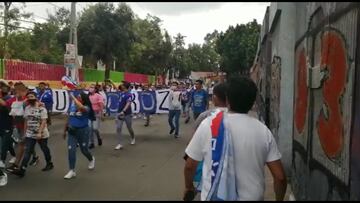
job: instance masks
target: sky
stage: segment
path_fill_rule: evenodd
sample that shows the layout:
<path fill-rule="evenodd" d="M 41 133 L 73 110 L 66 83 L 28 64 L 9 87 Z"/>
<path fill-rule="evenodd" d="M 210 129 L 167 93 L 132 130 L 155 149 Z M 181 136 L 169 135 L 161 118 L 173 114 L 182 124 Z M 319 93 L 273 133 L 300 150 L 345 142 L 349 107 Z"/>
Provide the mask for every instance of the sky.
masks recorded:
<path fill-rule="evenodd" d="M 177 32 L 185 36 L 185 44 L 197 43 L 200 44 L 204 42 L 204 38 L 207 33 L 211 33 L 216 29 L 219 31 L 226 31 L 229 26 L 249 22 L 255 19 L 261 24 L 266 11 L 266 7 L 270 5 L 270 2 L 193 2 L 128 2 L 127 4 L 131 7 L 135 14 L 144 19 L 148 13 L 159 17 L 162 21 L 161 26 L 168 31 L 171 36 L 176 36 Z M 48 13 L 53 13 L 60 7 L 71 8 L 71 2 L 26 2 L 25 12 L 26 11 L 35 13 L 34 14 L 33 20 L 39 22 L 45 22 Z M 77 11 L 81 11 L 87 6 L 96 3 L 94 2 L 78 2 L 76 7 Z M 25 24 L 22 25 L 29 27 L 32 24 Z M 22 4 L 15 4 L 16 6 L 20 6 Z"/>

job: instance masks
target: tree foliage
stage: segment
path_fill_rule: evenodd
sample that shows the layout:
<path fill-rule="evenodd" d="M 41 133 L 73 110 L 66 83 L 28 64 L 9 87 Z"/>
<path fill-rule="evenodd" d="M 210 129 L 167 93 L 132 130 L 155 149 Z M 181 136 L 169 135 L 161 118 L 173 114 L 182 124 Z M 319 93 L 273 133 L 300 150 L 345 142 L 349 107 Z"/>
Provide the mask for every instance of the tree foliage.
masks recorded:
<path fill-rule="evenodd" d="M 205 35 L 203 44 L 190 44 L 186 47 L 185 41 L 187 37 L 179 33 L 172 37 L 162 26 L 162 21 L 159 17 L 148 14 L 144 19 L 137 17 L 126 3 L 115 4 L 102 2 L 87 7 L 81 12 L 77 27 L 79 55 L 83 55 L 83 67 L 95 67 L 100 59 L 106 66 L 106 76 L 109 76 L 109 71 L 116 62 L 116 71 L 124 71 L 155 75 L 164 74 L 170 69 L 171 76 L 173 72 L 179 73 L 179 78 L 187 78 L 192 71 L 224 71 L 228 73 L 245 73 L 252 64 L 256 52 L 258 36 L 260 31 L 260 26 L 255 20 L 246 24 L 231 26 L 224 32 L 214 31 Z M 11 58 L 32 61 L 56 64 L 62 64 L 65 51 L 65 44 L 69 42 L 70 26 L 70 10 L 63 8 L 58 9 L 54 14 L 48 14 L 48 20 L 43 23 L 36 23 L 31 31 L 17 28 L 21 20 L 31 15 L 23 12 L 17 7 L 8 7 L 8 15 L 12 17 L 9 21 L 8 44 L 8 52 Z M 4 33 L 2 32 L 0 42 L 4 42 Z M 0 57 L 4 57 L 2 52 L 0 50 Z"/>
<path fill-rule="evenodd" d="M 221 32 L 216 44 L 216 48 L 217 52 L 221 55 L 221 68 L 224 72 L 228 73 L 246 73 L 252 65 L 256 53 L 257 47 L 257 42 L 260 31 L 260 26 L 255 19 L 253 21 L 246 24 L 236 25 L 235 27 L 231 26 L 228 29 L 225 33 Z"/>
<path fill-rule="evenodd" d="M 134 15 L 130 7 L 124 3 L 119 4 L 117 8 L 111 3 L 98 3 L 98 4 L 91 6 L 83 12 L 78 26 L 79 52 L 84 55 L 84 59 L 92 61 L 102 60 L 106 65 L 106 78 L 109 78 L 109 72 L 114 60 L 116 59 L 117 63 L 121 65 L 125 62 L 130 48 L 134 40 L 134 35 L 131 29 L 134 19 Z"/>

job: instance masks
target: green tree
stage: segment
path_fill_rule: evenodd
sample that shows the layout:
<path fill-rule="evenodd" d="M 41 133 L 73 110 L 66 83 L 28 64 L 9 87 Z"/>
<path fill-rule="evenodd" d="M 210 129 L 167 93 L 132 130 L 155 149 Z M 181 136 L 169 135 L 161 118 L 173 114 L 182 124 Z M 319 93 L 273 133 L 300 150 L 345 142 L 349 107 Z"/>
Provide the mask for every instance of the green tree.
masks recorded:
<path fill-rule="evenodd" d="M 63 56 L 64 52 L 63 47 L 64 45 L 59 44 L 58 40 L 56 36 L 59 31 L 60 31 L 58 25 L 50 21 L 50 22 L 45 23 L 41 24 L 36 24 L 33 29 L 33 33 L 32 44 L 33 49 L 37 51 L 40 55 L 40 61 L 44 63 L 55 64 L 62 64 L 63 62 Z"/>
<path fill-rule="evenodd" d="M 51 23 L 57 26 L 58 28 L 58 32 L 57 30 L 56 36 L 58 43 L 62 48 L 62 49 L 65 54 L 65 44 L 68 43 L 69 43 L 70 25 L 70 10 L 63 7 L 59 8 L 61 9 L 56 10 L 55 14 L 49 14 L 48 17 L 48 23 Z"/>
<path fill-rule="evenodd" d="M 170 70 L 171 71 L 170 74 L 174 71 L 179 71 L 179 77 L 182 78 L 187 76 L 189 72 L 189 69 L 187 63 L 188 59 L 187 56 L 187 52 L 184 46 L 185 45 L 185 41 L 184 40 L 186 36 L 184 36 L 180 33 L 178 33 L 174 38 L 174 49 L 171 55 Z"/>
<path fill-rule="evenodd" d="M 232 74 L 237 73 L 242 74 L 246 74 L 251 66 L 256 53 L 257 47 L 257 41 L 259 36 L 260 30 L 260 26 L 255 19 L 253 21 L 246 24 L 237 25 L 234 27 L 230 26 L 225 33 L 221 32 L 216 44 L 216 51 L 220 54 L 221 58 L 221 69 L 229 75 L 230 72 Z"/>
<path fill-rule="evenodd" d="M 133 33 L 131 29 L 133 23 L 134 15 L 130 7 L 124 3 L 119 4 L 119 5 L 116 9 L 112 3 L 99 3 L 89 7 L 84 10 L 78 26 L 78 40 L 79 54 L 83 55 L 85 60 L 89 60 L 95 65 L 97 60 L 102 60 L 106 66 L 105 77 L 109 79 L 109 72 L 114 59 L 116 58 L 119 64 L 124 64 L 128 55 L 128 52 L 134 40 Z"/>
<path fill-rule="evenodd" d="M 164 68 L 168 65 L 172 48 L 171 39 L 169 35 L 165 30 L 164 35 L 160 27 L 161 19 L 155 16 L 152 16 L 148 14 L 146 19 L 142 19 L 136 18 L 133 25 L 133 29 L 135 36 L 135 40 L 131 48 L 129 55 L 129 61 L 127 65 L 130 67 L 129 71 L 136 71 L 141 73 L 152 74 L 156 75 L 162 73 Z"/>
<path fill-rule="evenodd" d="M 2 4 L 0 4 L 0 17 L 1 17 L 3 21 L 2 25 L 4 26 L 4 32 L 1 32 L 1 45 L 2 49 L 0 52 L 0 56 L 7 58 L 9 58 L 10 57 L 8 47 L 8 37 L 10 33 L 19 29 L 20 21 L 26 19 L 30 18 L 33 14 L 24 12 L 23 8 L 25 8 L 26 4 L 22 2 L 22 7 L 17 7 L 13 6 L 13 2 L 2 2 Z"/>
<path fill-rule="evenodd" d="M 33 36 L 31 32 L 27 31 L 23 32 L 13 32 L 9 34 L 8 39 L 9 54 L 13 59 L 17 59 L 29 61 L 41 61 L 41 57 L 39 52 L 37 50 L 33 49 L 33 43 L 32 45 Z"/>

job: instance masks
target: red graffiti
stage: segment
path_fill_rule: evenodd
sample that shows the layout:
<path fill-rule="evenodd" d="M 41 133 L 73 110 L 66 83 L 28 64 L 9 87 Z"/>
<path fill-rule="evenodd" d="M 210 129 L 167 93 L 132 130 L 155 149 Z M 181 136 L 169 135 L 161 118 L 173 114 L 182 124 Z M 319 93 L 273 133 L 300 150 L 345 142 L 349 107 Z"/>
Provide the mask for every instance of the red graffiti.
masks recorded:
<path fill-rule="evenodd" d="M 306 79 L 307 81 L 307 75 L 305 50 L 304 48 L 299 52 L 298 56 L 297 71 L 297 78 L 298 76 L 297 83 L 296 101 L 295 106 L 295 123 L 298 133 L 302 133 L 304 129 L 306 119 L 308 103 L 308 91 L 307 84 Z"/>
<path fill-rule="evenodd" d="M 318 120 L 318 133 L 322 147 L 326 155 L 331 158 L 335 158 L 341 151 L 343 147 L 343 126 L 340 100 L 345 89 L 347 65 L 346 50 L 344 43 L 340 35 L 333 31 L 328 31 L 322 36 L 321 59 L 321 64 L 322 70 L 328 69 L 328 76 L 324 83 L 322 88 L 325 108 L 320 113 Z"/>

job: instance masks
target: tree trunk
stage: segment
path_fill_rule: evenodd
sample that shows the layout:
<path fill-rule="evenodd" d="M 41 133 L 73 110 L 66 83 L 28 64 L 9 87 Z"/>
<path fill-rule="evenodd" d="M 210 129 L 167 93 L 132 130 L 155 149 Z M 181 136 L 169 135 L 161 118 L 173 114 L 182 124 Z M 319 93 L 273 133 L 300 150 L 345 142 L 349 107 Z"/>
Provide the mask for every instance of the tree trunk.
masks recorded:
<path fill-rule="evenodd" d="M 109 59 L 104 60 L 106 61 L 105 66 L 105 80 L 109 79 L 110 77 L 110 71 L 112 67 L 112 61 L 113 60 Z"/>

